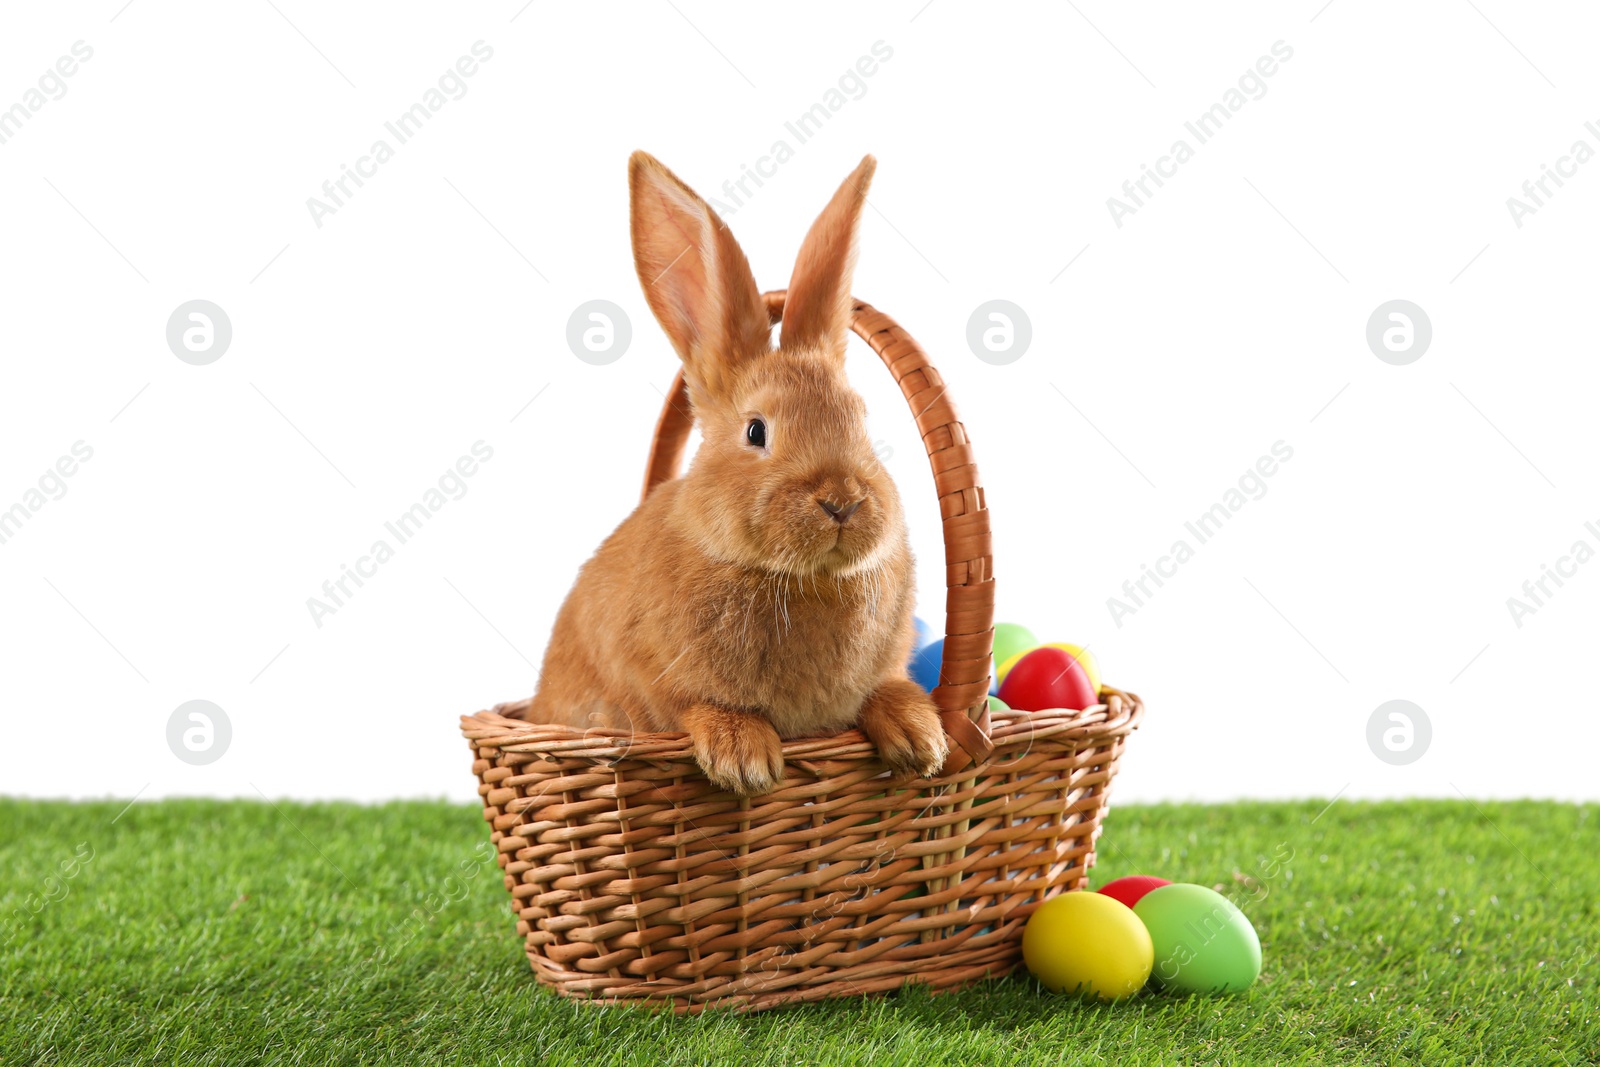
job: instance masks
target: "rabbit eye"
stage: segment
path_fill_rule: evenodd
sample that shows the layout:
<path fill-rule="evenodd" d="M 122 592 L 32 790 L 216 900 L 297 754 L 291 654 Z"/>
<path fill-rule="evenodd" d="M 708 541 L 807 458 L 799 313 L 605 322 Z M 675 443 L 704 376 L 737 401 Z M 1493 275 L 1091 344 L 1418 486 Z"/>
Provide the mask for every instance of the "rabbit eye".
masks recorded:
<path fill-rule="evenodd" d="M 767 444 L 767 427 L 765 421 L 760 418 L 752 418 L 746 427 L 745 436 L 748 444 L 757 448 L 765 448 Z"/>

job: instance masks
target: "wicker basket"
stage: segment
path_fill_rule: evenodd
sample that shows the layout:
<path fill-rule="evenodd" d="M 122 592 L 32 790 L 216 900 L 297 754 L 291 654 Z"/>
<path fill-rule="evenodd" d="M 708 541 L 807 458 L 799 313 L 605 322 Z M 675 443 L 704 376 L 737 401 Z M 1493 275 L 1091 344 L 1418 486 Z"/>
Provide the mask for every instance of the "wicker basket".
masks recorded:
<path fill-rule="evenodd" d="M 932 464 L 943 520 L 948 598 L 942 682 L 933 695 L 952 743 L 952 757 L 937 779 L 891 778 L 860 731 L 784 742 L 786 775 L 776 792 L 752 799 L 719 791 L 699 771 L 687 736 L 542 725 L 522 720 L 528 700 L 461 718 L 525 950 L 540 981 L 565 995 L 600 1003 L 654 1004 L 691 1012 L 714 1006 L 750 1011 L 839 996 L 879 993 L 916 981 L 944 991 L 1016 968 L 1024 920 L 1044 899 L 1085 886 L 1119 756 L 1143 712 L 1138 697 L 1106 688 L 1103 704 L 1084 711 L 988 713 L 993 604 L 989 519 L 966 433 L 924 351 L 887 316 L 858 302 L 852 328 L 882 357 L 910 403 Z M 658 424 L 644 491 L 676 475 L 692 421 L 680 374 Z M 781 317 L 783 292 L 766 295 L 774 323 Z"/>

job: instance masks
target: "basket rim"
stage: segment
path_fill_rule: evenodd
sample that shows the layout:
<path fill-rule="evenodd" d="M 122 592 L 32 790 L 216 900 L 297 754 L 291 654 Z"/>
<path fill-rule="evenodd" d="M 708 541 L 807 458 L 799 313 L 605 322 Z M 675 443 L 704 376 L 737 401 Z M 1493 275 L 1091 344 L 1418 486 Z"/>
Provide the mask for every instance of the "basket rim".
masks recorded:
<path fill-rule="evenodd" d="M 602 760 L 641 759 L 665 761 L 694 759 L 693 739 L 686 733 L 634 733 L 626 730 L 596 727 L 584 729 L 558 724 L 533 723 L 504 713 L 528 706 L 527 698 L 459 717 L 462 736 L 477 744 L 487 743 L 504 752 Z M 1125 735 L 1138 728 L 1144 716 L 1144 703 L 1137 695 L 1103 685 L 1104 702 L 1084 710 L 1052 709 L 1043 711 L 997 710 L 991 713 L 991 737 L 997 748 L 1035 741 L 1097 741 Z M 781 742 L 785 762 L 828 760 L 876 760 L 879 752 L 858 728 L 832 735 L 794 738 Z"/>

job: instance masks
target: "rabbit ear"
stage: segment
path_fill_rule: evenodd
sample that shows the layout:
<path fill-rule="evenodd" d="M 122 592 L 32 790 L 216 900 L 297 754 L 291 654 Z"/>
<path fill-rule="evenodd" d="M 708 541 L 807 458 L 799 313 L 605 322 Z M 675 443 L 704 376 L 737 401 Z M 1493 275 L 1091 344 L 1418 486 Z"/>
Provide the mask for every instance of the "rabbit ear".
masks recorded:
<path fill-rule="evenodd" d="M 770 350 L 770 320 L 743 252 L 724 223 L 699 196 L 656 159 L 641 150 L 630 157 L 631 231 L 635 265 L 648 303 L 684 363 L 690 384 L 719 395 L 726 385 L 730 371 L 742 361 Z"/>
<path fill-rule="evenodd" d="M 812 226 L 800 250 L 786 296 L 781 339 L 784 346 L 813 346 L 841 358 L 845 350 L 851 311 L 851 282 L 857 250 L 857 228 L 877 161 L 868 154 L 851 175 L 846 178 Z"/>

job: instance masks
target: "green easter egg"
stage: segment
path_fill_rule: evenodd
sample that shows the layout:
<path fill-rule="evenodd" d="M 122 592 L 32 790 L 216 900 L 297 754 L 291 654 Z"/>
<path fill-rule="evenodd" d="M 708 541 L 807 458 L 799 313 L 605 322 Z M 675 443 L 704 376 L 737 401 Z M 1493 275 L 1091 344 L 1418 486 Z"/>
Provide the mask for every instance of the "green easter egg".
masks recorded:
<path fill-rule="evenodd" d="M 1180 883 L 1156 888 L 1139 899 L 1133 910 L 1149 930 L 1154 950 L 1152 977 L 1165 987 L 1178 992 L 1206 994 L 1236 992 L 1250 988 L 1261 972 L 1261 949 L 1258 935 L 1242 911 L 1224 896 L 1204 886 Z"/>
<path fill-rule="evenodd" d="M 1007 704 L 996 696 L 991 695 L 987 698 L 990 712 L 993 713 L 997 711 L 1009 711 L 1011 710 Z"/>
<path fill-rule="evenodd" d="M 1003 664 L 1013 656 L 1038 646 L 1039 642 L 1034 634 L 1024 626 L 1012 623 L 998 623 L 994 625 L 993 660 L 996 665 Z"/>

